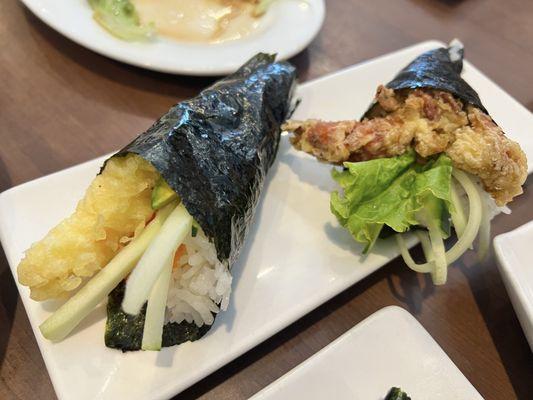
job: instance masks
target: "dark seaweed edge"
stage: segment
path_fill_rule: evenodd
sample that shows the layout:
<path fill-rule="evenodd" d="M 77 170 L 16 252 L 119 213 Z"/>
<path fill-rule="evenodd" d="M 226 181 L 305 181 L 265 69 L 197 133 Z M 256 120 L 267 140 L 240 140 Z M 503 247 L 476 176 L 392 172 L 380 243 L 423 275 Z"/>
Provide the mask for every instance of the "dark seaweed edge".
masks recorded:
<path fill-rule="evenodd" d="M 107 347 L 122 350 L 123 352 L 140 350 L 141 348 L 144 325 L 146 310 L 146 304 L 139 314 L 135 316 L 128 315 L 122 311 L 121 306 L 124 295 L 125 287 L 125 281 L 123 281 L 108 295 L 107 313 L 108 317 L 106 322 L 105 335 L 105 343 Z M 180 344 L 185 342 L 198 340 L 208 332 L 211 326 L 206 324 L 199 328 L 196 324 L 185 322 L 180 323 L 170 322 L 164 325 L 163 334 L 162 347 L 168 347 Z"/>
<path fill-rule="evenodd" d="M 461 44 L 452 44 L 448 47 L 441 47 L 427 51 L 417 57 L 405 67 L 388 83 L 384 86 L 398 91 L 410 89 L 431 89 L 444 91 L 449 93 L 462 100 L 465 105 L 473 105 L 488 114 L 480 99 L 478 94 L 461 76 L 463 66 L 464 50 Z M 375 99 L 361 118 L 371 118 L 373 110 L 377 104 Z M 450 53 L 455 51 L 459 57 L 452 61 Z"/>
<path fill-rule="evenodd" d="M 384 400 L 411 400 L 411 398 L 405 392 L 401 390 L 401 388 L 396 387 L 392 387 L 389 391 L 387 395 Z"/>

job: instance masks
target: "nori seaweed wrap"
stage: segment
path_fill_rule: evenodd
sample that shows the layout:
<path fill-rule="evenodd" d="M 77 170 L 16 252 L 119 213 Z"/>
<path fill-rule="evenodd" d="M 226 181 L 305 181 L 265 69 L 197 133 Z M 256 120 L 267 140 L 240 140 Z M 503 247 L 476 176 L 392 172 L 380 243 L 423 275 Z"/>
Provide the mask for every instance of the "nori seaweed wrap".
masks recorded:
<path fill-rule="evenodd" d="M 418 56 L 398 73 L 390 82 L 385 85 L 387 88 L 395 90 L 416 89 L 429 89 L 440 90 L 452 94 L 463 101 L 466 104 L 470 104 L 487 113 L 477 93 L 461 76 L 463 65 L 464 49 L 461 43 L 453 40 L 447 48 L 442 47 L 430 50 Z M 367 117 L 376 103 L 375 101 L 366 112 L 363 117 Z"/>
<path fill-rule="evenodd" d="M 250 226 L 267 171 L 274 161 L 280 139 L 280 126 L 290 111 L 292 93 L 295 83 L 295 69 L 288 63 L 274 63 L 274 55 L 258 54 L 235 73 L 207 88 L 194 98 L 180 103 L 173 107 L 146 131 L 115 155 L 121 156 L 133 153 L 150 162 L 179 197 L 209 239 L 215 243 L 218 259 L 231 266 L 239 254 Z M 135 350 L 140 348 L 144 315 L 128 316 L 119 306 L 124 294 L 123 287 L 117 287 L 110 295 L 105 339 L 107 346 L 128 350 Z M 193 322 L 184 321 L 180 323 L 167 323 L 164 328 L 163 347 L 201 338 L 208 330 L 208 324 L 198 328 Z"/>
<path fill-rule="evenodd" d="M 30 287 L 32 299 L 39 300 L 64 297 L 76 293 L 39 327 L 48 340 L 61 341 L 100 302 L 109 294 L 105 340 L 107 346 L 123 350 L 156 349 L 200 338 L 209 330 L 217 313 L 227 307 L 231 290 L 231 268 L 242 247 L 252 220 L 265 177 L 274 160 L 279 144 L 281 125 L 291 110 L 291 99 L 296 80 L 296 69 L 287 62 L 275 62 L 275 55 L 258 54 L 233 74 L 215 83 L 194 98 L 175 105 L 146 131 L 106 161 L 72 215 L 64 220 L 27 251 L 18 268 L 20 282 Z"/>
<path fill-rule="evenodd" d="M 177 104 L 135 140 L 118 152 L 118 156 L 130 153 L 137 154 L 152 164 L 171 187 L 180 197 L 187 209 L 204 230 L 208 237 L 214 240 L 220 259 L 233 263 L 242 247 L 266 173 L 273 162 L 278 148 L 281 124 L 289 113 L 291 95 L 295 81 L 295 68 L 286 62 L 275 63 L 273 55 L 259 54 L 233 74 L 201 92 L 197 97 Z"/>
<path fill-rule="evenodd" d="M 395 387 L 392 387 L 387 394 L 387 395 L 384 400 L 411 400 L 411 398 L 404 392 L 399 388 Z"/>

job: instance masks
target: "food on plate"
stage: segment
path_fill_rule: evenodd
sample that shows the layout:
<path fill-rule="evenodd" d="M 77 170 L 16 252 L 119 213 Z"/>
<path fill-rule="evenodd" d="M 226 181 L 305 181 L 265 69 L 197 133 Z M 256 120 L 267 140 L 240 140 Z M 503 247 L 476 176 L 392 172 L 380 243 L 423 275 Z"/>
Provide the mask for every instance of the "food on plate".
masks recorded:
<path fill-rule="evenodd" d="M 158 349 L 198 338 L 208 331 L 217 313 L 228 307 L 232 279 L 230 269 L 243 245 L 266 174 L 276 155 L 280 134 L 280 126 L 289 111 L 296 70 L 288 63 L 274 61 L 274 56 L 258 54 L 233 74 L 206 89 L 195 98 L 177 104 L 131 143 L 107 160 L 73 213 L 27 250 L 18 267 L 19 283 L 29 287 L 34 300 L 70 298 L 40 326 L 43 336 L 54 341 L 62 340 L 109 294 L 105 340 L 107 346 L 123 350 Z"/>
<path fill-rule="evenodd" d="M 259 19 L 274 0 L 161 0 L 157 1 L 147 0 L 88 0 L 93 10 L 94 19 L 103 27 L 118 38 L 131 41 L 140 41 L 152 38 L 156 33 L 178 41 L 216 43 L 239 39 L 247 36 L 258 30 L 260 23 Z"/>
<path fill-rule="evenodd" d="M 147 40 L 153 37 L 155 33 L 155 25 L 151 22 L 145 24 L 141 22 L 139 15 L 133 4 L 128 0 L 87 0 L 93 11 L 93 17 L 96 22 L 110 33 L 121 39 L 131 41 L 140 41 Z"/>
<path fill-rule="evenodd" d="M 411 400 L 411 398 L 404 392 L 399 388 L 395 387 L 392 387 L 385 398 L 385 400 Z"/>
<path fill-rule="evenodd" d="M 435 284 L 445 284 L 448 265 L 457 259 L 470 247 L 478 234 L 480 254 L 486 253 L 489 245 L 489 222 L 495 211 L 506 210 L 505 205 L 522 192 L 522 187 L 527 175 L 526 156 L 518 144 L 507 137 L 499 126 L 493 121 L 474 90 L 461 77 L 463 54 L 463 46 L 455 40 L 448 48 L 440 48 L 423 53 L 407 66 L 387 85 L 378 87 L 374 102 L 360 121 L 350 120 L 332 122 L 319 120 L 289 121 L 282 128 L 292 133 L 291 142 L 296 149 L 306 152 L 323 161 L 344 166 L 344 171 L 334 170 L 333 177 L 342 188 L 342 193 L 334 192 L 331 197 L 331 209 L 342 226 L 348 229 L 356 240 L 364 245 L 364 252 L 369 252 L 378 238 L 394 233 L 403 257 L 407 265 L 416 271 L 430 273 Z M 414 263 L 400 233 L 414 231 L 420 239 L 427 261 L 422 264 Z M 443 240 L 449 237 L 452 224 L 459 240 L 447 252 Z"/>

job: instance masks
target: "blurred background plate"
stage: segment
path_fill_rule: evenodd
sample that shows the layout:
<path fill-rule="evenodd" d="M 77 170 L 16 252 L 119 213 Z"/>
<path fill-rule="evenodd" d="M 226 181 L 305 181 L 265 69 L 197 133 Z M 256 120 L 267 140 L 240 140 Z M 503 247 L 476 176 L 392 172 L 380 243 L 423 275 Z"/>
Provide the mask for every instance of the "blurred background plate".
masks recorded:
<path fill-rule="evenodd" d="M 503 280 L 532 351 L 533 351 L 533 268 L 531 268 L 531 248 L 533 241 L 533 221 L 526 224 L 510 232 L 499 235 L 494 239 L 494 247 L 499 267 Z"/>
<path fill-rule="evenodd" d="M 257 52 L 277 53 L 279 59 L 286 59 L 302 51 L 318 33 L 323 23 L 325 15 L 325 5 L 323 0 L 276 0 L 261 19 L 258 31 L 247 37 L 241 39 L 218 44 L 190 43 L 180 43 L 160 36 L 146 43 L 127 42 L 114 37 L 93 20 L 92 11 L 87 0 L 21 0 L 38 18 L 60 33 L 77 43 L 107 57 L 143 68 L 169 73 L 191 75 L 219 75 L 231 73 Z"/>

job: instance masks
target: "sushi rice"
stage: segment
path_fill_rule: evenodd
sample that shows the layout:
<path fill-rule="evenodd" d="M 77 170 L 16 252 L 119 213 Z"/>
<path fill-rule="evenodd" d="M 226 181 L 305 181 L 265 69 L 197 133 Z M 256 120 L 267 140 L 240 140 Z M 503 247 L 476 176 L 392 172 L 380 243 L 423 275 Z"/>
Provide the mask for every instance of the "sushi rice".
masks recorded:
<path fill-rule="evenodd" d="M 232 278 L 227 266 L 218 260 L 215 246 L 199 228 L 194 238 L 191 232 L 184 242 L 185 252 L 174 265 L 167 299 L 166 322 L 193 322 L 199 327 L 212 324 L 214 320 L 213 313 L 217 313 L 221 310 L 227 310 L 231 289 Z"/>

